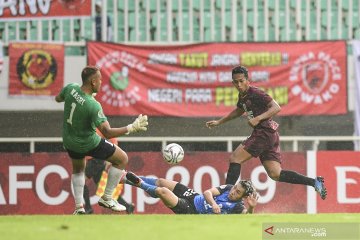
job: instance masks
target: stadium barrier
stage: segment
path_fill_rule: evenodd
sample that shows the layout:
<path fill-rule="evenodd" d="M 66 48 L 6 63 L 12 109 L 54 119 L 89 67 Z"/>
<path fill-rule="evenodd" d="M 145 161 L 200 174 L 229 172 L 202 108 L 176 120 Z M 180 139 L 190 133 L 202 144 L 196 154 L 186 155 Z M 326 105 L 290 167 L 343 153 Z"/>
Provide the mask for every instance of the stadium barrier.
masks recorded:
<path fill-rule="evenodd" d="M 325 201 L 321 200 L 312 187 L 275 182 L 269 178 L 259 160 L 253 159 L 243 165 L 241 178 L 252 180 L 260 195 L 259 202 L 256 209 L 256 213 L 325 213 L 360 212 L 360 169 L 359 164 L 360 152 L 348 151 L 310 151 L 301 153 L 287 152 L 282 154 L 284 169 L 293 169 L 300 173 L 313 177 L 320 175 L 324 176 L 329 195 Z M 0 215 L 27 214 L 71 214 L 73 209 L 73 201 L 71 186 L 71 162 L 66 153 L 0 153 Z M 187 152 L 183 161 L 178 165 L 170 165 L 164 162 L 160 152 L 128 152 L 129 160 L 128 169 L 140 175 L 161 177 L 178 181 L 201 192 L 211 187 L 220 185 L 225 182 L 225 175 L 227 171 L 229 152 Z M 155 214 L 172 213 L 157 199 L 151 198 L 140 189 L 125 185 L 123 195 L 124 199 L 136 205 L 136 213 L 143 214 Z M 109 211 L 99 208 L 96 204 L 99 197 L 95 195 L 97 185 L 89 186 L 91 198 L 95 213 L 109 213 Z"/>
<path fill-rule="evenodd" d="M 227 147 L 226 152 L 232 152 L 234 148 L 234 142 L 242 141 L 246 139 L 246 136 L 239 136 L 233 137 L 227 136 L 205 137 L 181 137 L 178 136 L 174 137 L 122 137 L 117 139 L 122 143 L 133 142 L 156 142 L 161 143 L 163 149 L 169 142 L 226 142 Z M 327 142 L 357 142 L 360 146 L 360 136 L 280 136 L 280 142 L 282 143 L 286 142 L 291 144 L 291 151 L 296 152 L 300 151 L 299 148 L 299 142 L 311 142 L 311 148 L 305 150 L 310 150 L 317 151 L 320 143 Z M 0 143 L 29 143 L 29 149 L 30 153 L 35 153 L 35 143 L 62 143 L 62 137 L 20 137 L 18 138 L 0 138 Z"/>
<path fill-rule="evenodd" d="M 259 42 L 270 41 L 306 41 L 340 39 L 358 39 L 360 35 L 360 29 L 357 23 L 359 18 L 359 4 L 357 0 L 337 1 L 286 1 L 282 0 L 264 1 L 260 0 L 252 1 L 199 0 L 195 1 L 145 0 L 102 0 L 102 41 L 111 40 L 115 42 L 135 43 L 170 42 L 177 43 L 227 41 L 255 41 Z M 96 40 L 95 6 L 91 11 L 91 17 L 71 16 L 60 11 L 51 14 L 31 13 L 25 3 L 15 2 L 24 11 L 19 11 L 18 15 L 12 13 L 6 3 L 2 4 L 3 9 L 0 16 L 8 21 L 0 24 L 0 31 L 3 35 L 4 42 L 24 40 L 41 41 L 58 41 L 65 42 L 70 46 L 85 46 L 87 40 Z M 110 31 L 114 34 L 107 34 L 110 30 L 105 27 L 107 17 L 111 18 Z M 82 6 L 89 6 L 81 1 L 71 1 L 71 5 L 81 2 Z M 50 5 L 55 5 L 59 1 L 50 1 Z M 31 7 L 32 11 L 36 10 L 36 5 Z M 72 8 L 76 8 L 75 4 Z"/>

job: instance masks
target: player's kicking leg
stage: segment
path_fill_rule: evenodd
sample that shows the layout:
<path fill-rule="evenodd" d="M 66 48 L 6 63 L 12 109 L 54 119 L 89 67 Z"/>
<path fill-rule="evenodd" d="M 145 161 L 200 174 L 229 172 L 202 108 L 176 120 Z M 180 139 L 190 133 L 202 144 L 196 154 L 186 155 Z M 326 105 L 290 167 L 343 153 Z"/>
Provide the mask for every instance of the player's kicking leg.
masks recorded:
<path fill-rule="evenodd" d="M 111 166 L 109 170 L 108 180 L 107 184 L 105 188 L 104 195 L 99 199 L 98 204 L 102 207 L 110 209 L 117 212 L 124 211 L 126 210 L 126 207 L 120 204 L 119 202 L 112 198 L 112 194 L 115 188 L 119 182 L 121 177 L 124 173 L 124 170 L 121 170 L 112 166 Z"/>
<path fill-rule="evenodd" d="M 104 195 L 99 199 L 98 203 L 101 207 L 108 208 L 116 212 L 126 211 L 126 207 L 125 206 L 120 204 L 119 202 L 112 198 L 112 194 L 115 188 L 119 182 L 121 178 L 125 173 L 125 171 L 114 167 L 115 166 L 111 166 L 109 169 L 108 180 L 105 188 Z"/>
<path fill-rule="evenodd" d="M 98 204 L 104 208 L 108 208 L 114 211 L 120 212 L 121 211 L 125 211 L 126 207 L 120 204 L 119 202 L 112 198 L 112 194 L 115 188 L 123 177 L 124 177 L 126 173 L 124 169 L 128 161 L 128 158 L 125 152 L 117 146 L 111 144 L 111 147 L 115 147 L 115 150 L 112 155 L 106 160 L 112 163 L 112 165 L 109 169 L 107 183 L 104 191 L 104 195 L 99 199 Z M 104 145 L 103 148 L 105 150 L 110 146 Z"/>
<path fill-rule="evenodd" d="M 299 184 L 306 185 L 314 187 L 315 191 L 319 193 L 320 197 L 324 200 L 327 196 L 327 192 L 326 188 L 324 184 L 324 178 L 319 176 L 314 179 L 303 175 L 298 173 L 294 171 L 287 170 L 283 170 L 279 162 L 275 160 L 264 160 L 266 161 L 262 161 L 262 163 L 269 177 L 276 181 L 289 183 L 294 184 Z"/>

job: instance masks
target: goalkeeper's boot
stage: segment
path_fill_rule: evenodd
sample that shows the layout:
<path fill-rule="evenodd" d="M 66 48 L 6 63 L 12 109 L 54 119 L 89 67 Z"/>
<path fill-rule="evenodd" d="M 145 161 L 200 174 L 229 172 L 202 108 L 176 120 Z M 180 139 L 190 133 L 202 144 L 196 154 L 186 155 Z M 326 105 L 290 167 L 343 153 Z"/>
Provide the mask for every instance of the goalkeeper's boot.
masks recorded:
<path fill-rule="evenodd" d="M 319 193 L 321 198 L 324 200 L 326 198 L 327 194 L 327 190 L 324 184 L 324 178 L 320 176 L 315 178 L 315 187 L 314 185 L 315 191 Z"/>
<path fill-rule="evenodd" d="M 82 207 L 75 209 L 75 212 L 74 210 L 73 215 L 82 215 L 86 214 L 85 209 Z"/>
<path fill-rule="evenodd" d="M 98 205 L 103 207 L 105 208 L 112 209 L 110 210 L 118 212 L 122 211 L 126 211 L 126 207 L 122 205 L 115 200 L 114 199 L 106 200 L 102 198 L 100 198 L 98 202 Z"/>
<path fill-rule="evenodd" d="M 127 179 L 126 183 L 132 185 L 139 187 L 140 187 L 141 179 L 134 173 L 130 171 L 129 170 L 126 174 L 126 181 Z"/>

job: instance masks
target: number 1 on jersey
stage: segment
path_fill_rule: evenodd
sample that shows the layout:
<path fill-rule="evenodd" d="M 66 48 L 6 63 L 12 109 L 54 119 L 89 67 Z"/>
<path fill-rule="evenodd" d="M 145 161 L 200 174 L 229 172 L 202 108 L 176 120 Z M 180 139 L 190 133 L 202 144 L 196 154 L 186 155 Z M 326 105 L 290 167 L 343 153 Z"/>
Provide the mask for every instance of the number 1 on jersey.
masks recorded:
<path fill-rule="evenodd" d="M 77 105 L 75 105 L 77 104 L 73 102 L 71 105 L 71 109 L 69 118 L 67 120 L 67 124 L 68 122 L 71 126 L 72 124 L 72 120 L 74 111 Z"/>

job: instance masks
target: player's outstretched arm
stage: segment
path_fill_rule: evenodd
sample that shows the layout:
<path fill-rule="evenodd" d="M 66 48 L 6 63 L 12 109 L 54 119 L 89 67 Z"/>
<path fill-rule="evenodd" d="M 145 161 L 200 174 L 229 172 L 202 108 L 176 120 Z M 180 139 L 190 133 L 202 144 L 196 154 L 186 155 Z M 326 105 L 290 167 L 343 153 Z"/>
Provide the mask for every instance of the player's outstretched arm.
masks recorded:
<path fill-rule="evenodd" d="M 98 126 L 99 131 L 103 134 L 106 139 L 109 139 L 135 132 L 146 131 L 148 125 L 147 116 L 145 115 L 140 114 L 133 123 L 126 126 L 127 127 L 113 128 L 111 127 L 108 121 L 103 122 L 103 123 Z"/>
<path fill-rule="evenodd" d="M 214 197 L 220 195 L 220 193 L 218 189 L 214 187 L 214 188 L 209 189 L 205 191 L 204 192 L 203 194 L 206 201 L 212 208 L 213 213 L 218 214 L 222 213 L 221 212 L 221 210 L 218 204 L 215 202 Z"/>
<path fill-rule="evenodd" d="M 118 137 L 124 135 L 128 132 L 126 127 L 114 128 L 111 127 L 108 121 L 106 121 L 102 123 L 97 127 L 98 129 L 106 139 L 109 139 Z"/>
<path fill-rule="evenodd" d="M 211 129 L 212 128 L 227 122 L 241 116 L 244 112 L 245 111 L 239 108 L 237 108 L 235 109 L 227 115 L 218 120 L 213 120 L 206 122 L 206 126 Z"/>

